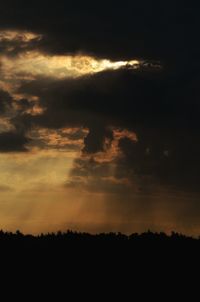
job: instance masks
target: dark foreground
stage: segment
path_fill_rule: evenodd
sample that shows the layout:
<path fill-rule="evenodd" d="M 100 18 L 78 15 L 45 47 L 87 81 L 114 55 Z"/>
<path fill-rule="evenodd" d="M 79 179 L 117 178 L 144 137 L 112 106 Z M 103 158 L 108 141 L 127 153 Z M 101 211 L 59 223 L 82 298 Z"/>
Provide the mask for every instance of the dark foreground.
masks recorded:
<path fill-rule="evenodd" d="M 134 234 L 130 236 L 126 236 L 121 234 L 106 234 L 92 235 L 84 233 L 76 233 L 68 231 L 67 233 L 62 233 L 42 235 L 38 236 L 24 235 L 19 232 L 13 233 L 0 232 L 0 250 L 1 268 L 5 267 L 1 274 L 8 284 L 13 281 L 21 284 L 18 289 L 27 288 L 32 295 L 42 289 L 46 297 L 51 296 L 52 292 L 56 291 L 56 297 L 55 301 L 68 301 L 57 297 L 61 293 L 68 297 L 69 292 L 73 294 L 74 300 L 80 295 L 86 297 L 92 296 L 92 300 L 96 302 L 96 297 L 103 296 L 100 301 L 107 301 L 105 297 L 109 291 L 112 297 L 109 301 L 115 301 L 121 292 L 123 297 L 120 301 L 126 301 L 130 300 L 126 296 L 133 295 L 131 300 L 139 301 L 134 298 L 139 293 L 141 300 L 143 295 L 152 296 L 160 295 L 160 291 L 163 287 L 163 296 L 172 291 L 179 291 L 177 283 L 181 283 L 181 293 L 188 287 L 188 279 L 195 286 L 194 282 L 199 280 L 200 248 L 200 240 L 174 233 L 170 237 L 163 233 L 157 234 L 149 232 L 138 235 Z M 184 283 L 187 283 L 186 288 Z M 34 301 L 39 301 L 38 298 Z"/>

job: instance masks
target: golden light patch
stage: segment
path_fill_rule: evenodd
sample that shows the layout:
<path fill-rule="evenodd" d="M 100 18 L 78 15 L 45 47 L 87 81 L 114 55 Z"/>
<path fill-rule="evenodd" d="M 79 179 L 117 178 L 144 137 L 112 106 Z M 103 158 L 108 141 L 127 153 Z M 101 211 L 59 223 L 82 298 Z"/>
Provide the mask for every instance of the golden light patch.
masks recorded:
<path fill-rule="evenodd" d="M 136 60 L 129 61 L 125 61 L 113 62 L 109 60 L 105 59 L 98 59 L 88 56 L 77 55 L 75 56 L 52 56 L 43 54 L 37 51 L 31 51 L 22 53 L 16 57 L 11 57 L 4 55 L 0 57 L 2 68 L 1 66 L 5 79 L 12 79 L 16 77 L 21 78 L 26 80 L 30 80 L 36 76 L 43 76 L 61 79 L 71 77 L 78 77 L 89 74 L 97 73 L 106 70 L 116 70 L 126 66 L 134 68 L 134 69 L 139 68 L 140 62 Z"/>
<path fill-rule="evenodd" d="M 130 131 L 126 129 L 119 129 L 115 128 L 113 129 L 114 135 L 114 137 L 118 140 L 123 138 L 127 138 L 131 140 L 132 141 L 136 141 L 137 143 L 138 139 L 136 133 L 132 131 Z"/>
<path fill-rule="evenodd" d="M 116 70 L 125 67 L 136 69 L 140 67 L 140 61 L 136 60 L 126 61 L 118 61 L 114 62 L 108 59 L 99 59 L 94 57 L 81 54 L 75 55 L 49 55 L 38 50 L 36 43 L 34 48 L 34 42 L 38 42 L 43 38 L 42 35 L 30 32 L 24 31 L 4 30 L 6 31 L 0 31 L 0 43 L 4 43 L 5 52 L 0 55 L 1 72 L 0 81 L 0 87 L 2 87 L 13 94 L 17 90 L 20 85 L 21 81 L 31 81 L 38 77 L 49 77 L 55 79 L 74 78 L 84 76 L 84 75 L 97 73 L 106 70 Z M 20 50 L 17 54 L 10 56 L 16 45 L 20 46 Z M 31 44 L 30 51 L 27 47 Z"/>
<path fill-rule="evenodd" d="M 6 154 L 0 154 L 0 181 L 1 185 L 5 186 L 9 185 L 16 192 L 22 192 L 20 191 L 35 189 L 33 190 L 41 189 L 43 185 L 44 187 L 54 186 L 60 186 L 64 184 L 72 167 L 73 161 L 77 156 L 77 152 L 71 152 L 70 154 L 65 152 L 59 152 L 59 150 L 38 150 L 34 149 L 27 153 L 22 155 L 18 153 Z"/>
<path fill-rule="evenodd" d="M 63 128 L 55 130 L 56 129 L 39 128 L 35 128 L 30 131 L 29 136 L 29 137 L 32 141 L 32 143 L 27 146 L 27 147 L 32 150 L 35 146 L 39 149 L 56 149 L 62 151 L 62 150 L 68 153 L 69 152 L 80 151 L 83 149 L 84 145 L 84 139 L 87 135 L 89 131 L 88 129 L 84 128 L 70 127 L 72 128 Z"/>
<path fill-rule="evenodd" d="M 0 31 L 0 42 L 3 41 L 19 41 L 24 42 L 26 43 L 36 39 L 41 39 L 42 37 L 42 35 L 39 35 L 35 33 L 26 31 L 12 30 L 2 30 L 4 31 Z"/>
<path fill-rule="evenodd" d="M 68 55 L 49 55 L 38 49 L 38 42 L 43 39 L 42 35 L 33 32 L 14 30 L 5 30 L 0 32 L 0 44 L 3 43 L 5 49 L 0 56 L 1 73 L 0 78 L 0 86 L 10 93 L 16 98 L 20 98 L 22 96 L 15 93 L 20 86 L 22 81 L 31 81 L 39 77 L 48 77 L 54 79 L 76 78 L 108 70 L 117 70 L 122 68 L 133 69 L 139 69 L 150 66 L 160 69 L 160 65 L 152 64 L 143 60 L 137 59 L 130 60 L 112 61 L 106 58 L 97 58 L 87 55 L 82 54 Z M 17 45 L 17 52 L 15 52 L 15 48 Z"/>

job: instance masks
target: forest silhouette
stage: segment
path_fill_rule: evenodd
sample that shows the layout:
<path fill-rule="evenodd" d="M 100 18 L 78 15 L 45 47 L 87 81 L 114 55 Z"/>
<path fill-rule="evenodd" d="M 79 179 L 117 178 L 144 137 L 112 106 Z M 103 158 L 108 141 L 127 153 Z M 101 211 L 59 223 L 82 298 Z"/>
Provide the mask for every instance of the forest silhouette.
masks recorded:
<path fill-rule="evenodd" d="M 2 229 L 0 232 L 0 240 L 1 250 L 12 247 L 19 248 L 46 248 L 54 250 L 64 249 L 69 250 L 74 248 L 78 246 L 87 247 L 91 246 L 95 247 L 96 246 L 101 247 L 105 246 L 110 247 L 117 247 L 127 249 L 147 247 L 149 248 L 159 246 L 159 247 L 174 246 L 174 247 L 181 246 L 195 247 L 200 246 L 200 237 L 196 238 L 184 235 L 176 232 L 172 232 L 171 235 L 168 235 L 163 232 L 157 233 L 149 231 L 140 234 L 134 233 L 130 235 L 126 235 L 121 233 L 113 233 L 115 232 L 107 233 L 103 233 L 95 234 L 76 232 L 69 230 L 65 232 L 58 231 L 57 233 L 49 233 L 45 234 L 41 233 L 40 235 L 23 234 L 18 229 L 15 233 L 9 232 L 4 232 Z"/>
<path fill-rule="evenodd" d="M 154 266 L 156 265 L 167 266 L 170 258 L 172 263 L 181 265 L 188 259 L 190 263 L 193 261 L 199 262 L 200 242 L 200 238 L 189 237 L 172 231 L 170 236 L 163 233 L 155 233 L 148 231 L 140 234 L 136 233 L 129 235 L 125 235 L 121 233 L 106 233 L 94 234 L 74 232 L 69 230 L 66 232 L 62 232 L 42 234 L 36 236 L 22 233 L 18 230 L 15 233 L 0 231 L 0 257 L 8 260 L 14 263 L 21 261 L 24 265 L 25 261 L 32 266 L 37 262 L 43 264 L 61 266 L 85 266 L 85 270 L 89 266 L 100 267 L 102 262 L 108 266 L 119 267 L 131 267 L 150 265 Z"/>
<path fill-rule="evenodd" d="M 19 230 L 14 233 L 0 231 L 0 254 L 1 264 L 5 266 L 5 270 L 9 275 L 10 279 L 10 271 L 16 276 L 21 273 L 25 282 L 29 283 L 27 276 L 36 276 L 35 282 L 40 282 L 43 290 L 45 289 L 43 285 L 45 280 L 48 280 L 48 290 L 44 293 L 48 295 L 51 293 L 50 284 L 60 293 L 67 288 L 69 289 L 69 283 L 65 283 L 66 280 L 70 279 L 70 284 L 74 283 L 75 287 L 74 295 L 79 293 L 77 284 L 82 284 L 86 283 L 85 289 L 89 286 L 89 292 L 91 292 L 91 286 L 97 292 L 102 294 L 108 291 L 113 294 L 111 283 L 115 284 L 114 294 L 118 293 L 118 286 L 123 292 L 123 296 L 127 291 L 127 287 L 129 283 L 129 290 L 133 289 L 133 280 L 138 280 L 134 285 L 134 293 L 140 284 L 143 288 L 139 295 L 145 293 L 145 286 L 155 282 L 163 281 L 162 276 L 170 276 L 170 280 L 174 279 L 177 280 L 177 275 L 185 276 L 186 270 L 198 272 L 199 266 L 199 262 L 200 238 L 196 238 L 188 237 L 178 233 L 172 232 L 170 236 L 163 233 L 154 233 L 150 231 L 140 234 L 125 235 L 120 233 L 104 233 L 95 235 L 70 231 L 45 234 L 41 234 L 36 236 L 22 234 Z M 30 282 L 29 286 L 35 284 Z"/>

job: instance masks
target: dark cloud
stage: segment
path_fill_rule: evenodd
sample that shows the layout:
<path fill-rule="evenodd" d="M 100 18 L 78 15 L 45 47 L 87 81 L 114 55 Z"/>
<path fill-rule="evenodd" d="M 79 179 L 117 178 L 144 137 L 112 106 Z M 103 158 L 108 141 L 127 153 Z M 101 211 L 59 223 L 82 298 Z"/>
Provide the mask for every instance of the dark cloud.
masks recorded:
<path fill-rule="evenodd" d="M 74 80 L 56 81 L 45 79 L 31 82 L 22 86 L 20 92 L 33 93 L 39 97 L 42 105 L 46 108 L 43 115 L 32 117 L 30 123 L 53 128 L 66 126 L 81 125 L 89 128 L 89 133 L 85 140 L 85 153 L 92 153 L 103 151 L 106 138 L 112 142 L 113 136 L 110 126 L 125 128 L 136 132 L 138 139 L 137 143 L 121 138 L 120 147 L 124 155 L 123 159 L 118 162 L 119 169 L 117 178 L 124 174 L 133 180 L 136 176 L 150 176 L 159 182 L 183 188 L 190 188 L 198 190 L 200 162 L 199 136 L 200 125 L 199 120 L 200 106 L 198 101 L 199 97 L 199 74 L 183 74 L 172 75 L 164 70 L 153 72 L 146 72 L 125 70 L 104 72 Z"/>
<path fill-rule="evenodd" d="M 35 104 L 35 102 L 34 101 L 30 101 L 24 98 L 20 99 L 16 102 L 16 103 L 18 110 L 18 114 L 22 113 L 20 114 L 22 114 L 30 110 L 32 110 Z"/>
<path fill-rule="evenodd" d="M 25 133 L 12 132 L 8 132 L 6 133 L 0 133 L 0 152 L 22 152 L 27 151 L 26 147 L 25 146 L 29 141 L 24 134 Z"/>
<path fill-rule="evenodd" d="M 13 98 L 8 92 L 1 90 L 0 91 L 0 118 L 6 117 L 11 124 L 13 128 L 12 130 L 5 129 L 1 129 L 0 136 L 0 152 L 20 152 L 27 151 L 26 145 L 29 141 L 29 140 L 26 135 L 26 130 L 27 132 L 28 128 L 25 129 L 25 124 L 21 120 L 21 114 L 23 115 L 24 111 L 28 109 L 31 106 L 27 100 L 23 99 L 17 101 L 19 108 L 18 110 L 14 110 L 14 104 L 16 104 L 16 102 Z"/>
<path fill-rule="evenodd" d="M 107 128 L 106 130 L 106 126 L 100 125 L 96 124 L 98 125 L 94 125 L 94 127 L 90 126 L 90 130 L 89 133 L 84 140 L 85 147 L 84 147 L 83 151 L 87 153 L 95 153 L 100 151 L 104 151 L 104 142 L 106 138 L 112 141 L 113 137 L 112 131 L 109 129 Z"/>
<path fill-rule="evenodd" d="M 68 53 L 81 52 L 92 53 L 100 57 L 121 58 L 128 58 L 139 57 L 159 60 L 177 65 L 184 59 L 186 64 L 189 64 L 189 60 L 199 60 L 199 56 L 200 44 L 197 38 L 199 33 L 199 4 L 193 1 L 189 6 L 187 1 L 176 0 L 162 1 L 157 0 L 152 3 L 147 0 L 135 1 L 125 1 L 121 3 L 102 1 L 98 6 L 95 2 L 89 1 L 70 2 L 62 0 L 58 2 L 52 1 L 37 1 L 31 2 L 16 0 L 18 1 L 7 1 L 1 5 L 0 22 L 0 26 L 6 28 L 18 28 L 40 32 L 44 34 L 45 38 L 41 45 L 47 52 L 62 53 Z"/>
<path fill-rule="evenodd" d="M 41 100 L 41 104 L 46 110 L 42 118 L 38 117 L 38 120 L 42 123 L 46 123 L 53 127 L 57 127 L 68 122 L 69 124 L 79 120 L 81 124 L 98 123 L 102 126 L 102 117 L 105 119 L 103 123 L 122 122 L 127 125 L 133 126 L 170 127 L 199 127 L 199 104 L 198 100 L 199 94 L 198 87 L 200 78 L 198 74 L 188 76 L 186 71 L 183 75 L 174 75 L 165 71 L 154 72 L 150 71 L 145 72 L 137 71 L 121 70 L 103 72 L 92 76 L 88 76 L 73 80 L 54 81 L 50 79 L 40 79 L 25 84 L 20 88 L 19 92 L 39 96 Z M 50 119 L 50 115 L 54 115 L 54 119 Z"/>
<path fill-rule="evenodd" d="M 12 97 L 9 95 L 10 94 L 2 90 L 0 90 L 0 113 L 1 115 L 4 114 L 11 108 L 12 104 Z"/>
<path fill-rule="evenodd" d="M 121 170 L 126 171 L 125 173 L 134 179 L 134 174 L 138 176 L 141 179 L 145 178 L 150 180 L 150 182 L 155 182 L 155 181 L 161 185 L 167 185 L 174 189 L 199 191 L 199 173 L 200 165 L 199 156 L 200 152 L 199 145 L 199 139 L 197 133 L 196 135 L 192 132 L 182 132 L 179 128 L 179 132 L 168 134 L 167 132 L 168 138 L 163 131 L 153 129 L 153 131 L 149 130 L 146 131 L 145 136 L 141 136 L 137 144 L 134 144 L 126 139 L 121 140 L 120 144 L 119 144 L 122 151 L 125 155 L 123 159 L 118 166 L 120 170 L 117 174 L 121 175 Z M 134 171 L 134 173 L 130 174 Z"/>

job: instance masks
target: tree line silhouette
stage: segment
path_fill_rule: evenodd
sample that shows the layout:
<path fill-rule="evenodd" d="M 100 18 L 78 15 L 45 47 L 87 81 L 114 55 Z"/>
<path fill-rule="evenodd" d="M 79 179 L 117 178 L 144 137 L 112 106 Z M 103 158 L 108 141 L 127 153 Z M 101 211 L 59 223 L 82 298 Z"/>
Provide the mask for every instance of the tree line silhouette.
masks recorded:
<path fill-rule="evenodd" d="M 134 276 L 139 280 L 145 280 L 151 281 L 155 272 L 158 281 L 161 275 L 170 274 L 172 279 L 172 272 L 179 272 L 184 271 L 183 277 L 187 268 L 198 270 L 200 266 L 200 238 L 195 238 L 187 236 L 174 232 L 169 235 L 162 233 L 155 233 L 148 231 L 140 234 L 136 233 L 129 235 L 125 235 L 121 233 L 109 233 L 93 234 L 69 231 L 65 232 L 50 233 L 37 235 L 26 235 L 17 230 L 15 233 L 0 231 L 0 264 L 6 266 L 6 271 L 18 273 L 23 270 L 24 276 L 29 276 L 34 274 L 42 280 L 54 280 L 62 275 L 62 280 L 68 277 L 76 282 L 78 277 L 81 283 L 85 280 L 87 273 L 90 277 L 89 280 L 94 282 L 99 287 L 103 279 L 107 281 L 109 285 L 111 280 L 123 283 L 124 276 L 128 276 L 129 281 L 133 280 Z M 97 282 L 94 276 L 97 276 L 102 280 Z"/>
<path fill-rule="evenodd" d="M 149 231 L 140 234 L 138 233 L 134 233 L 130 235 L 126 235 L 119 232 L 117 233 L 112 232 L 106 233 L 93 234 L 82 232 L 76 232 L 69 230 L 66 232 L 59 231 L 56 233 L 48 233 L 44 234 L 42 233 L 39 235 L 24 234 L 18 230 L 14 233 L 1 230 L 0 233 L 0 243 L 2 247 L 4 243 L 23 244 L 49 244 L 56 245 L 60 244 L 69 245 L 73 243 L 83 243 L 87 244 L 98 243 L 102 244 L 106 243 L 126 245 L 137 245 L 146 243 L 149 244 L 154 244 L 158 243 L 163 244 L 184 243 L 191 244 L 200 245 L 200 236 L 197 238 L 192 237 L 181 234 L 182 233 L 172 232 L 170 236 L 163 232 L 158 233 Z"/>

